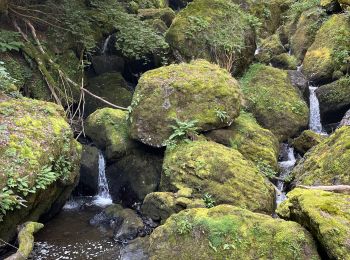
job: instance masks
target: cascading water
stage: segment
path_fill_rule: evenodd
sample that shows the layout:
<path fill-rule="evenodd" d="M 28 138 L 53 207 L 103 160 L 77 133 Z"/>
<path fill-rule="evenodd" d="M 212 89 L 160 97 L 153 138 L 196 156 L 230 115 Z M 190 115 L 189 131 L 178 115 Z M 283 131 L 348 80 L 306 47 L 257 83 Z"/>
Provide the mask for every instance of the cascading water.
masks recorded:
<path fill-rule="evenodd" d="M 110 193 L 109 195 L 109 191 L 107 179 L 105 173 L 105 159 L 103 154 L 100 150 L 99 153 L 99 159 L 98 164 L 99 168 L 98 183 L 98 193 L 93 202 L 97 205 L 100 206 L 106 206 L 112 204 L 112 199 Z"/>
<path fill-rule="evenodd" d="M 311 130 L 317 133 L 322 133 L 323 131 L 320 114 L 319 102 L 316 95 L 315 90 L 316 92 L 317 87 L 311 86 L 310 84 L 309 88 L 310 94 L 310 119 L 309 126 L 310 130 Z"/>
<path fill-rule="evenodd" d="M 279 191 L 279 193 L 277 193 L 276 199 L 276 203 L 277 205 L 284 201 L 286 199 L 285 184 L 285 179 L 289 177 L 289 175 L 294 167 L 296 163 L 296 159 L 294 153 L 294 148 L 286 144 L 283 144 L 282 153 L 288 155 L 286 156 L 285 156 L 284 160 L 279 162 L 279 166 L 281 170 L 280 176 L 276 186 Z"/>
<path fill-rule="evenodd" d="M 103 47 L 101 53 L 103 55 L 105 55 L 108 49 L 108 46 L 110 41 L 112 37 L 112 35 L 109 35 L 106 39 L 103 45 Z"/>

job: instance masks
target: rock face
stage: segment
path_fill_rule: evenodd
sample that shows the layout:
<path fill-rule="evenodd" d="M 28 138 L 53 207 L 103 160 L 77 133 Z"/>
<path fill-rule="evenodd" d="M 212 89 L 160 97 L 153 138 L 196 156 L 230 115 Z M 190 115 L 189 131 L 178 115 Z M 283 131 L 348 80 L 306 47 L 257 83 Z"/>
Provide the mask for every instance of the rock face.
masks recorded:
<path fill-rule="evenodd" d="M 279 144 L 277 139 L 271 131 L 263 128 L 259 125 L 251 114 L 244 112 L 243 111 L 230 127 L 211 131 L 206 134 L 207 137 L 216 142 L 238 150 L 245 158 L 257 164 L 260 162 L 266 163 L 276 169 L 277 167 Z"/>
<path fill-rule="evenodd" d="M 344 116 L 341 122 L 340 123 L 339 127 L 340 125 L 340 127 L 345 126 L 350 126 L 350 110 L 348 110 Z"/>
<path fill-rule="evenodd" d="M 324 122 L 338 122 L 341 120 L 341 116 L 350 108 L 350 77 L 344 77 L 329 84 L 321 86 L 316 90 L 316 94 L 318 98 L 320 104 L 320 108 L 321 116 Z"/>
<path fill-rule="evenodd" d="M 295 149 L 302 154 L 304 154 L 313 147 L 317 145 L 323 141 L 326 137 L 325 136 L 314 132 L 310 130 L 304 130 L 301 135 L 294 139 L 292 144 Z"/>
<path fill-rule="evenodd" d="M 277 210 L 278 215 L 286 219 L 292 220 L 297 222 L 309 230 L 317 239 L 321 245 L 324 252 L 328 255 L 329 259 L 349 259 L 350 253 L 349 236 L 350 238 L 350 196 L 317 190 L 311 190 L 295 189 L 287 195 L 289 199 L 282 203 Z"/>
<path fill-rule="evenodd" d="M 127 112 L 121 110 L 109 108 L 103 108 L 96 111 L 88 117 L 86 121 L 85 128 L 86 135 L 92 139 L 93 141 L 101 150 L 105 150 L 106 156 L 108 160 L 114 160 L 119 158 L 125 155 L 134 147 L 135 147 L 135 143 L 128 137 L 128 130 L 126 116 L 127 118 Z"/>
<path fill-rule="evenodd" d="M 312 81 L 319 82 L 330 81 L 334 72 L 341 69 L 342 63 L 343 62 L 340 57 L 341 53 L 347 50 L 350 43 L 350 22 L 347 15 L 343 14 L 338 14 L 330 17 L 321 27 L 317 33 L 314 42 L 308 50 L 305 56 L 303 70 L 304 74 Z"/>
<path fill-rule="evenodd" d="M 253 164 L 245 159 L 237 150 L 228 148 L 220 144 L 207 141 L 196 141 L 194 142 L 179 144 L 173 149 L 167 149 L 163 165 L 163 171 L 161 179 L 160 190 L 176 192 L 185 188 L 191 189 L 193 198 L 203 198 L 205 194 L 211 195 L 216 204 L 230 204 L 250 209 L 254 211 L 271 212 L 273 207 L 274 191 L 272 186 L 263 176 Z"/>
<path fill-rule="evenodd" d="M 300 259 L 320 259 L 317 252 L 315 245 L 310 234 L 298 224 L 294 222 L 285 221 L 280 219 L 274 219 L 269 216 L 253 213 L 249 211 L 228 205 L 221 205 L 210 209 L 196 209 L 186 210 L 172 216 L 161 226 L 155 229 L 150 238 L 150 247 L 149 252 L 151 260 L 160 259 L 291 259 L 295 258 Z"/>
<path fill-rule="evenodd" d="M 307 127 L 308 121 L 309 110 L 306 103 L 301 97 L 300 92 L 292 85 L 287 72 L 279 69 L 259 64 L 253 64 L 240 82 L 242 82 L 242 89 L 245 97 L 247 109 L 253 113 L 258 122 L 264 127 L 272 131 L 280 141 L 282 141 L 297 134 L 302 129 Z"/>
<path fill-rule="evenodd" d="M 89 83 L 87 89 L 97 96 L 99 96 L 112 103 L 119 106 L 126 107 L 130 105 L 132 97 L 132 93 L 122 75 L 118 72 L 112 72 L 108 73 L 105 73 L 99 76 L 89 79 Z M 88 94 L 86 97 L 86 106 L 85 108 L 87 116 L 96 110 L 107 106 L 109 106 L 95 98 L 91 97 Z"/>
<path fill-rule="evenodd" d="M 0 237 L 7 242 L 15 236 L 16 226 L 29 220 L 35 221 L 41 218 L 50 217 L 59 211 L 69 196 L 79 177 L 79 166 L 81 147 L 75 140 L 68 124 L 64 118 L 64 111 L 55 104 L 23 98 L 17 99 L 9 99 L 5 97 L 0 97 L 0 123 L 1 127 L 0 136 L 1 143 L 0 160 Z"/>
<path fill-rule="evenodd" d="M 187 60 L 194 58 L 202 58 L 216 62 L 234 73 L 242 72 L 248 64 L 252 61 L 255 48 L 255 33 L 249 20 L 250 16 L 249 13 L 245 12 L 237 5 L 229 1 L 221 0 L 198 0 L 191 3 L 184 9 L 178 13 L 166 35 L 166 39 L 169 43 L 173 50 L 177 51 L 181 56 Z"/>
<path fill-rule="evenodd" d="M 131 137 L 146 144 L 157 147 L 164 146 L 166 141 L 173 132 L 171 125 L 174 125 L 176 120 L 186 122 L 194 120 L 198 131 L 205 131 L 230 125 L 239 114 L 241 99 L 241 94 L 238 82 L 226 71 L 204 60 L 197 60 L 187 64 L 171 65 L 146 72 L 141 77 L 135 91 L 133 98 L 130 117 L 131 121 L 130 128 Z"/>
<path fill-rule="evenodd" d="M 297 185 L 301 184 L 306 185 L 334 185 L 343 184 L 350 185 L 350 179 L 349 171 L 350 163 L 350 126 L 343 126 L 337 130 L 329 137 L 311 150 L 293 170 L 292 175 L 295 177 L 294 184 Z"/>

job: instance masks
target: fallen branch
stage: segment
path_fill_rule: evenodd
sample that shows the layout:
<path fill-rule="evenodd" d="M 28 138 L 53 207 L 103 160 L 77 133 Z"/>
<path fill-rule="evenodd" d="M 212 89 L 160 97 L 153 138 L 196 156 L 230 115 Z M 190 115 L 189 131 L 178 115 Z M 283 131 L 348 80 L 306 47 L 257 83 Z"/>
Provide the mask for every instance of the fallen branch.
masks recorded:
<path fill-rule="evenodd" d="M 333 192 L 338 193 L 349 194 L 350 196 L 350 185 L 343 185 L 325 186 L 310 186 L 298 185 L 297 187 L 299 188 L 315 190 L 320 190 Z"/>

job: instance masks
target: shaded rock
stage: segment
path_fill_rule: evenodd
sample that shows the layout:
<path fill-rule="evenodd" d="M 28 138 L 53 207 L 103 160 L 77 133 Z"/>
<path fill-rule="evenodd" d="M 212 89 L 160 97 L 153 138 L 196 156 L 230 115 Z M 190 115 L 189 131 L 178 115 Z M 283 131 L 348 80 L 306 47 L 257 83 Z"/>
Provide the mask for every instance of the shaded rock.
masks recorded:
<path fill-rule="evenodd" d="M 210 209 L 194 209 L 182 211 L 178 214 L 172 216 L 161 226 L 154 230 L 150 237 L 150 247 L 149 249 L 150 259 L 257 259 L 261 258 L 272 259 L 292 259 L 295 257 L 299 259 L 320 259 L 314 242 L 310 234 L 297 223 L 278 219 L 274 219 L 266 215 L 253 213 L 247 210 L 228 205 L 221 205 Z"/>
<path fill-rule="evenodd" d="M 294 139 L 292 143 L 293 146 L 299 153 L 304 154 L 313 147 L 317 145 L 323 141 L 326 137 L 326 136 L 314 132 L 310 130 L 306 130 L 302 132 L 301 135 Z"/>
<path fill-rule="evenodd" d="M 129 154 L 121 158 L 106 168 L 106 175 L 109 181 L 110 191 L 114 201 L 119 201 L 125 205 L 131 206 L 135 202 L 139 201 L 139 202 L 143 201 L 144 197 L 148 194 L 157 190 L 160 180 L 163 158 L 163 151 L 153 150 L 143 146 L 140 146 L 136 149 L 131 150 Z"/>
<path fill-rule="evenodd" d="M 299 90 L 292 85 L 289 79 L 287 71 L 259 64 L 253 64 L 250 68 L 241 81 L 242 85 L 242 89 L 244 94 L 248 111 L 252 112 L 259 123 L 264 127 L 272 131 L 280 141 L 282 141 L 297 134 L 303 129 L 307 128 L 308 123 L 309 111 L 306 103 L 301 97 Z"/>
<path fill-rule="evenodd" d="M 191 189 L 193 198 L 202 199 L 204 194 L 210 195 L 216 204 L 230 204 L 250 209 L 254 211 L 271 212 L 273 207 L 274 191 L 272 186 L 263 176 L 253 164 L 245 159 L 237 150 L 228 148 L 220 144 L 207 141 L 196 141 L 194 142 L 178 144 L 174 149 L 167 149 L 164 160 L 160 188 L 161 191 L 168 191 L 177 192 L 185 188 Z"/>
<path fill-rule="evenodd" d="M 344 77 L 329 84 L 321 86 L 315 91 L 319 101 L 321 117 L 324 122 L 329 123 L 339 122 L 344 114 L 350 107 L 350 77 Z"/>
<path fill-rule="evenodd" d="M 350 126 L 350 110 L 348 111 L 347 111 L 339 125 L 339 127 L 346 126 Z"/>
<path fill-rule="evenodd" d="M 132 148 L 137 145 L 130 139 L 128 135 L 127 116 L 127 112 L 118 109 L 106 108 L 96 110 L 96 111 L 87 118 L 85 125 L 85 133 L 101 150 L 105 150 L 107 160 L 115 160 L 129 153 Z"/>
<path fill-rule="evenodd" d="M 288 72 L 288 76 L 293 86 L 299 89 L 303 96 L 304 99 L 308 104 L 309 102 L 310 93 L 309 88 L 308 81 L 304 75 L 299 71 L 295 70 L 289 70 Z"/>
<path fill-rule="evenodd" d="M 179 12 L 168 31 L 166 35 L 166 39 L 172 49 L 178 52 L 187 61 L 192 59 L 200 58 L 215 62 L 226 68 L 235 74 L 242 72 L 253 58 L 255 47 L 255 32 L 249 20 L 250 15 L 245 12 L 237 5 L 229 1 L 221 0 L 200 0 L 189 3 L 187 7 Z"/>
<path fill-rule="evenodd" d="M 138 17 L 142 20 L 147 20 L 151 19 L 152 20 L 159 19 L 165 23 L 167 27 L 169 27 L 175 17 L 175 12 L 170 8 L 164 8 L 162 9 L 139 9 L 138 12 Z"/>
<path fill-rule="evenodd" d="M 307 228 L 318 241 L 322 248 L 324 253 L 328 255 L 329 259 L 348 259 L 350 254 L 350 247 L 349 243 L 350 231 L 350 196 L 317 190 L 313 190 L 295 189 L 287 195 L 289 199 L 282 203 L 277 210 L 278 215 L 283 218 L 295 221 Z"/>
<path fill-rule="evenodd" d="M 306 53 L 303 65 L 303 72 L 309 79 L 316 82 L 326 82 L 331 80 L 333 72 L 339 70 L 343 65 L 343 60 L 339 59 L 340 53 L 348 50 L 350 43 L 350 22 L 347 15 L 343 14 L 339 14 L 335 15 L 332 15 L 321 27 L 316 34 L 314 43 L 311 46 Z"/>
<path fill-rule="evenodd" d="M 80 169 L 80 176 L 79 183 L 76 189 L 79 193 L 85 196 L 92 196 L 97 194 L 98 190 L 98 181 L 99 167 L 98 163 L 99 157 L 99 152 L 97 148 L 93 146 L 87 145 L 83 145 L 81 160 Z"/>
<path fill-rule="evenodd" d="M 266 163 L 277 170 L 277 167 L 279 144 L 277 138 L 269 130 L 262 128 L 251 114 L 242 112 L 238 118 L 233 123 L 230 127 L 221 129 L 213 130 L 205 134 L 207 137 L 216 142 L 238 150 L 247 160 L 250 160 L 257 164 L 261 162 Z"/>
<path fill-rule="evenodd" d="M 348 170 L 350 166 L 350 126 L 342 126 L 326 139 L 309 151 L 292 172 L 292 174 L 295 178 L 293 185 L 337 185 L 339 184 L 350 185 L 350 176 Z"/>
<path fill-rule="evenodd" d="M 130 105 L 132 97 L 132 93 L 128 86 L 126 82 L 120 73 L 116 72 L 114 73 L 105 73 L 99 76 L 89 79 L 87 89 L 96 95 L 116 105 L 124 107 L 128 107 Z M 86 95 L 86 101 L 85 112 L 87 116 L 92 113 L 99 108 L 108 107 L 108 105 L 101 101 L 93 97 Z"/>
<path fill-rule="evenodd" d="M 131 108 L 130 123 L 130 131 L 131 137 L 144 143 L 156 147 L 165 146 L 167 140 L 174 131 L 170 125 L 174 125 L 176 121 L 187 122 L 195 120 L 195 126 L 198 127 L 198 131 L 205 131 L 230 125 L 235 118 L 239 115 L 241 99 L 241 94 L 238 82 L 226 71 L 213 64 L 203 60 L 197 60 L 185 65 L 185 63 L 163 67 L 144 73 L 140 79 L 134 94 Z"/>
<path fill-rule="evenodd" d="M 1 146 L 0 153 L 0 198 L 0 224 L 0 238 L 8 242 L 16 235 L 16 226 L 29 220 L 36 221 L 40 218 L 45 220 L 51 217 L 61 209 L 79 179 L 79 167 L 81 151 L 81 145 L 74 139 L 70 126 L 66 121 L 63 109 L 55 104 L 41 101 L 24 98 L 13 99 L 7 98 L 1 98 L 0 107 L 0 142 Z"/>
<path fill-rule="evenodd" d="M 115 55 L 102 55 L 100 56 L 93 56 L 92 59 L 92 64 L 93 68 L 97 75 L 99 75 L 110 72 L 118 72 L 122 73 L 124 71 L 124 67 L 125 63 L 123 59 L 123 58 L 120 57 Z"/>
<path fill-rule="evenodd" d="M 320 5 L 321 3 L 321 6 L 328 12 L 326 13 L 331 13 L 340 12 L 342 10 L 340 5 L 338 1 L 339 0 L 321 0 Z"/>

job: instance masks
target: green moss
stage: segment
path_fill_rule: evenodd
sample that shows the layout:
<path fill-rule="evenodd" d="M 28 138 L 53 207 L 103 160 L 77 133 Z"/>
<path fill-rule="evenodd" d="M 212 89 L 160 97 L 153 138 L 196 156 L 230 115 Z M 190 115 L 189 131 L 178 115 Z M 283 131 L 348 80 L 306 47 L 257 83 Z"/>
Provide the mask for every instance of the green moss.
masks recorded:
<path fill-rule="evenodd" d="M 242 89 L 247 103 L 246 104 L 248 110 L 253 113 L 259 123 L 264 127 L 272 131 L 277 136 L 279 140 L 284 140 L 298 133 L 302 128 L 307 127 L 309 111 L 307 105 L 296 88 L 290 82 L 286 71 L 259 64 L 253 64 L 250 68 L 241 81 Z"/>
<path fill-rule="evenodd" d="M 161 226 L 156 229 L 152 234 L 150 238 L 150 259 L 156 259 L 179 258 L 184 259 L 320 259 L 317 252 L 315 245 L 310 234 L 297 223 L 284 221 L 279 219 L 274 219 L 269 216 L 253 213 L 249 211 L 228 205 L 222 205 L 209 209 L 194 209 L 182 211 L 178 214 L 172 216 Z M 194 242 L 196 245 L 196 250 L 192 250 Z"/>
<path fill-rule="evenodd" d="M 285 52 L 284 46 L 281 42 L 278 34 L 275 34 L 265 39 L 263 39 L 259 45 L 259 53 L 255 56 L 259 62 L 266 63 L 270 63 L 273 57 L 282 53 Z"/>
<path fill-rule="evenodd" d="M 330 259 L 348 259 L 350 252 L 349 244 L 350 226 L 350 199 L 349 195 L 345 195 L 322 191 L 320 190 L 312 190 L 296 189 L 288 194 L 288 200 L 282 203 L 277 210 L 277 212 L 281 217 L 295 221 L 299 223 L 309 230 L 317 238 L 323 249 Z"/>
<path fill-rule="evenodd" d="M 127 112 L 121 110 L 109 108 L 105 108 L 97 110 L 87 118 L 85 128 L 86 133 L 93 141 L 99 148 L 105 150 L 107 158 L 112 159 L 110 158 L 116 159 L 128 153 L 130 149 L 135 145 L 129 138 L 126 118 Z"/>
<path fill-rule="evenodd" d="M 294 70 L 297 68 L 298 64 L 296 57 L 287 53 L 283 53 L 281 54 L 276 56 L 272 58 L 271 62 L 273 65 L 274 66 L 281 69 L 290 70 Z"/>
<path fill-rule="evenodd" d="M 299 152 L 303 154 L 304 154 L 313 147 L 317 145 L 323 141 L 326 137 L 326 136 L 313 132 L 315 131 L 310 130 L 306 130 L 302 132 L 302 134 L 293 140 L 293 147 Z"/>
<path fill-rule="evenodd" d="M 279 146 L 278 140 L 269 130 L 262 128 L 251 114 L 242 111 L 240 115 L 229 128 L 214 130 L 205 135 L 212 140 L 238 150 L 247 160 L 250 160 L 257 164 L 261 161 L 270 165 L 272 168 L 277 169 L 277 165 Z"/>
<path fill-rule="evenodd" d="M 180 11 L 177 15 L 166 35 L 166 39 L 172 48 L 180 53 L 185 59 L 189 60 L 193 58 L 203 58 L 218 63 L 223 67 L 236 73 L 241 72 L 248 63 L 252 60 L 255 47 L 255 32 L 251 25 L 254 20 L 252 16 L 246 13 L 237 5 L 225 0 L 199 0 L 189 3 L 186 8 Z M 232 54 L 232 60 L 229 58 Z"/>
<path fill-rule="evenodd" d="M 316 146 L 306 154 L 304 159 L 294 168 L 292 174 L 295 178 L 295 184 L 314 185 L 330 185 L 339 184 L 350 185 L 350 175 L 347 173 L 350 166 L 350 151 L 347 144 L 350 137 L 350 126 L 344 126 L 337 130 L 329 137 Z"/>
<path fill-rule="evenodd" d="M 44 227 L 44 225 L 40 223 L 34 222 L 28 222 L 23 225 L 25 225 L 18 234 L 19 246 L 16 256 L 18 254 L 20 258 L 28 258 L 33 249 L 34 245 L 34 234 Z"/>
<path fill-rule="evenodd" d="M 176 192 L 184 188 L 192 188 L 192 197 L 197 198 L 202 198 L 205 193 L 210 194 L 217 204 L 222 204 L 226 203 L 257 211 L 271 212 L 273 205 L 273 188 L 253 164 L 246 160 L 238 151 L 213 142 L 203 141 L 193 141 L 195 142 L 179 144 L 174 150 L 167 149 L 163 165 L 163 173 L 161 179 L 160 189 L 163 191 L 171 191 Z"/>
<path fill-rule="evenodd" d="M 187 122 L 195 120 L 199 131 L 204 131 L 230 125 L 234 119 L 238 116 L 240 108 L 241 96 L 237 81 L 226 71 L 213 64 L 203 60 L 197 60 L 187 64 L 183 63 L 176 65 L 171 65 L 146 72 L 142 75 L 136 88 L 132 103 L 130 116 L 131 122 L 131 136 L 134 138 L 152 146 L 164 146 L 166 141 L 172 133 L 171 125 L 175 125 L 176 119 L 182 122 Z M 218 110 L 226 112 L 226 119 L 222 120 L 217 113 Z"/>

